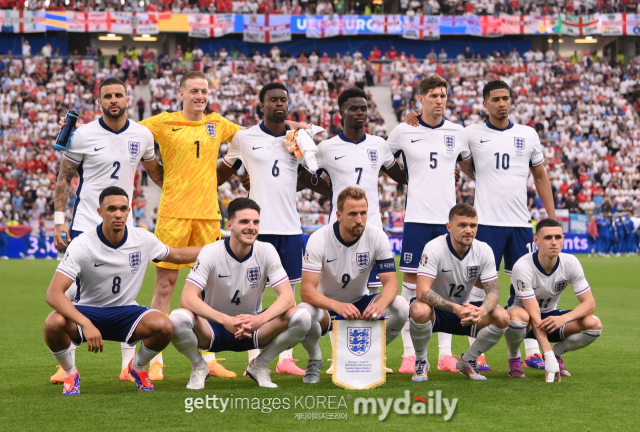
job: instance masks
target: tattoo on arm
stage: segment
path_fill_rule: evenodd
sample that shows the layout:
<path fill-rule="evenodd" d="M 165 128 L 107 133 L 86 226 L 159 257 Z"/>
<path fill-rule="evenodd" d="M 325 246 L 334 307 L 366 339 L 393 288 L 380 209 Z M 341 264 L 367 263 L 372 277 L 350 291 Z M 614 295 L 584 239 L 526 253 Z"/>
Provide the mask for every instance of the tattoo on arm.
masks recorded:
<path fill-rule="evenodd" d="M 163 188 L 164 171 L 163 167 L 156 159 L 154 163 L 148 169 L 145 165 L 145 170 L 147 171 L 148 175 L 152 180 L 156 184 L 160 187 Z"/>
<path fill-rule="evenodd" d="M 491 312 L 495 308 L 498 303 L 499 299 L 499 283 L 497 278 L 495 279 L 483 284 L 483 288 L 486 292 L 485 298 L 483 302 L 483 306 L 487 314 Z"/>
<path fill-rule="evenodd" d="M 420 300 L 426 303 L 435 308 L 448 312 L 453 312 L 454 307 L 454 303 L 444 299 L 444 298 L 433 291 L 429 290 L 430 291 L 423 292 Z"/>
<path fill-rule="evenodd" d="M 55 189 L 55 211 L 64 212 L 68 202 L 69 196 L 69 186 L 78 169 L 79 165 L 72 162 L 65 158 L 63 158 Z"/>

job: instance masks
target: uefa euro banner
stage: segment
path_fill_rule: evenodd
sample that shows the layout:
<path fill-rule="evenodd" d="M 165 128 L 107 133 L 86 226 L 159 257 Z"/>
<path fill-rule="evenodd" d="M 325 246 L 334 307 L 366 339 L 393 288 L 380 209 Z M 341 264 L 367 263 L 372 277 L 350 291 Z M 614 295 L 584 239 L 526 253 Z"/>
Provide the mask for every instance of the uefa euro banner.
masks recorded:
<path fill-rule="evenodd" d="M 247 42 L 262 43 L 279 43 L 291 40 L 291 15 L 243 15 L 244 22 L 243 37 L 243 41 Z"/>
<path fill-rule="evenodd" d="M 336 14 L 319 17 L 307 16 L 306 36 L 309 38 L 325 38 L 343 35 L 354 35 L 358 34 L 358 16 L 353 16 L 349 15 L 345 16 L 344 17 Z"/>
<path fill-rule="evenodd" d="M 354 320 L 345 320 L 338 316 L 333 321 L 333 333 L 334 337 L 333 358 L 334 371 L 333 376 L 333 384 L 346 389 L 370 389 L 378 387 L 386 382 L 385 364 L 386 358 L 386 321 L 382 319 L 376 321 Z"/>

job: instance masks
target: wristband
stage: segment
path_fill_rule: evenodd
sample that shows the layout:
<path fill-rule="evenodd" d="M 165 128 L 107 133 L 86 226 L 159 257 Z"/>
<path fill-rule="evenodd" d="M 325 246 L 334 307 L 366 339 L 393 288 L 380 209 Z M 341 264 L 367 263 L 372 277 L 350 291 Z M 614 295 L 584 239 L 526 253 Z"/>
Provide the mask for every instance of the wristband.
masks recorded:
<path fill-rule="evenodd" d="M 61 225 L 65 223 L 65 212 L 61 212 L 57 211 L 54 214 L 54 224 L 57 225 Z"/>

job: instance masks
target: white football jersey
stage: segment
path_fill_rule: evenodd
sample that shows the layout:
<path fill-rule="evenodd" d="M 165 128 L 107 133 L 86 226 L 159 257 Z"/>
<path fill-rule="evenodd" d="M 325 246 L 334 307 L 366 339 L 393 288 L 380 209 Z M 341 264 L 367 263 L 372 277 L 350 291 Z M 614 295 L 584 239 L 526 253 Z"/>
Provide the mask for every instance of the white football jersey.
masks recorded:
<path fill-rule="evenodd" d="M 523 256 L 515 264 L 512 271 L 511 285 L 515 293 L 514 305 L 523 307 L 522 299 L 534 298 L 538 301 L 541 312 L 548 312 L 556 309 L 561 295 L 566 287 L 571 284 L 575 294 L 579 296 L 589 291 L 590 287 L 585 277 L 583 269 L 578 259 L 573 255 L 561 253 L 555 266 L 551 273 L 547 274 L 538 261 L 538 251 Z"/>
<path fill-rule="evenodd" d="M 544 162 L 544 156 L 537 132 L 531 127 L 512 123 L 504 130 L 497 129 L 487 121 L 486 123 L 472 125 L 465 128 L 464 135 L 472 155 L 475 167 L 476 185 L 474 206 L 478 212 L 479 224 L 493 226 L 516 227 L 531 227 L 531 216 L 527 206 L 527 180 L 531 167 L 538 166 Z"/>
<path fill-rule="evenodd" d="M 459 138 L 463 130 L 463 126 L 444 120 L 437 127 L 431 127 L 420 118 L 420 126 L 414 127 L 402 122 L 393 129 L 387 141 L 391 151 L 396 157 L 401 152 L 408 182 L 404 222 L 431 224 L 444 224 L 448 222 L 448 215 L 450 210 L 456 203 L 455 180 L 454 171 L 459 160 L 468 160 L 471 156 L 465 139 Z"/>
<path fill-rule="evenodd" d="M 463 304 L 469 301 L 470 293 L 479 277 L 482 284 L 498 278 L 493 251 L 487 244 L 475 239 L 464 256 L 460 257 L 451 244 L 450 234 L 437 237 L 426 244 L 423 250 L 417 274 L 435 279 L 431 287 L 432 290 L 447 300 L 457 304 Z"/>
<path fill-rule="evenodd" d="M 318 290 L 329 298 L 346 303 L 354 303 L 369 293 L 367 286 L 370 270 L 376 265 L 379 273 L 395 272 L 395 264 L 388 237 L 381 228 L 367 224 L 362 236 L 353 243 L 346 243 L 340 235 L 338 226 L 339 222 L 324 226 L 312 234 L 308 241 L 304 257 L 303 271 L 321 273 Z"/>
<path fill-rule="evenodd" d="M 274 135 L 266 128 L 263 122 L 258 125 L 245 130 L 238 131 L 234 136 L 223 160 L 230 168 L 240 159 L 251 179 L 249 198 L 257 202 L 261 208 L 260 217 L 260 234 L 295 235 L 302 233 L 300 218 L 297 210 L 296 193 L 298 172 L 303 160 L 290 155 L 284 143 L 285 134 Z"/>
<path fill-rule="evenodd" d="M 393 166 L 396 161 L 385 140 L 380 137 L 365 134 L 361 141 L 356 143 L 349 140 L 341 131 L 339 135 L 323 141 L 318 146 L 318 152 L 316 158 L 320 171 L 326 171 L 330 177 L 332 193 L 331 211 L 329 225 L 336 221 L 337 199 L 340 192 L 351 185 L 363 189 L 368 199 L 368 224 L 382 228 L 381 214 L 379 208 L 378 183 L 379 172 L 383 167 L 387 169 Z"/>
<path fill-rule="evenodd" d="M 79 182 L 76 193 L 77 197 L 74 208 L 72 222 L 69 229 L 84 232 L 92 231 L 103 220 L 96 211 L 99 206 L 99 195 L 106 188 L 110 186 L 117 186 L 126 191 L 129 197 L 130 205 L 133 197 L 135 174 L 140 160 L 148 161 L 155 158 L 153 134 L 147 128 L 129 120 L 123 128 L 116 133 L 106 125 L 102 117 L 77 129 L 73 135 L 68 149 L 63 156 L 75 164 L 81 164 L 78 168 Z M 128 226 L 133 227 L 132 211 L 127 220 Z"/>
<path fill-rule="evenodd" d="M 202 289 L 204 296 L 203 300 L 216 311 L 232 316 L 243 314 L 250 314 L 254 315 L 260 312 L 265 287 L 268 280 L 270 285 L 274 287 L 288 280 L 288 276 L 283 268 L 276 250 L 270 243 L 256 241 L 248 255 L 241 260 L 236 257 L 231 249 L 228 238 L 206 245 L 201 251 L 186 280 Z"/>
<path fill-rule="evenodd" d="M 137 305 L 136 298 L 143 282 L 147 266 L 151 261 L 158 262 L 163 261 L 169 255 L 169 248 L 148 231 L 142 228 L 125 227 L 125 234 L 121 243 L 115 247 L 105 237 L 100 224 L 72 241 L 66 251 L 64 257 L 57 268 L 58 272 L 76 281 L 77 293 L 74 301 L 77 305 L 107 307 Z"/>

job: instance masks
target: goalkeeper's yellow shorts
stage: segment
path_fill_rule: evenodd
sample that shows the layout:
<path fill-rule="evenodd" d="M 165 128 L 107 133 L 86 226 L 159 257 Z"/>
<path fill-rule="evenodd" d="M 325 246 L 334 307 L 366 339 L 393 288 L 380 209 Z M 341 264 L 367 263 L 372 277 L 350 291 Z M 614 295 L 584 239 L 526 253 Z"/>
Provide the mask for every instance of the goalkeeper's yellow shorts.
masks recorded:
<path fill-rule="evenodd" d="M 158 239 L 169 247 L 176 248 L 190 246 L 204 246 L 221 239 L 220 220 L 196 219 L 182 219 L 176 218 L 158 217 L 155 234 Z M 180 269 L 188 266 L 192 267 L 193 263 L 189 264 L 174 264 L 166 262 L 153 263 L 159 267 L 169 269 Z"/>

